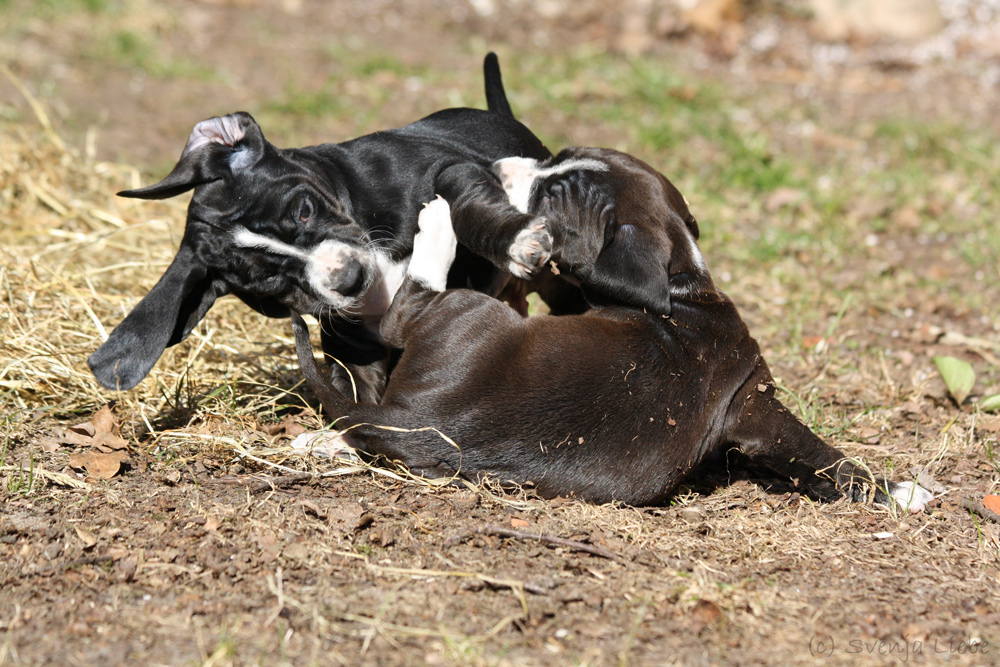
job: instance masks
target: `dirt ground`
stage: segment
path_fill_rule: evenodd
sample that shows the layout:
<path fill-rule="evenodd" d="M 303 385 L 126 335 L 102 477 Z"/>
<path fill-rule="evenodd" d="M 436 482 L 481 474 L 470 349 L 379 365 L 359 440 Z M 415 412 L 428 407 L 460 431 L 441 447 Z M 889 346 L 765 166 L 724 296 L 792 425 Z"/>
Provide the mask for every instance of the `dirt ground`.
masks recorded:
<path fill-rule="evenodd" d="M 0 406 L 4 415 L 0 467 L 0 664 L 314 664 L 431 665 L 1000 664 L 1000 529 L 979 503 L 1000 486 L 1000 415 L 979 410 L 975 401 L 1000 391 L 1000 247 L 995 219 L 1000 163 L 995 149 L 1000 55 L 980 33 L 953 17 L 943 37 L 907 44 L 818 42 L 791 3 L 757 3 L 745 20 L 709 35 L 666 28 L 625 39 L 628 11 L 595 3 L 497 3 L 450 0 L 337 2 L 228 0 L 116 3 L 6 1 L 0 58 L 0 200 L 4 206 L 0 274 Z M 790 407 L 831 442 L 894 479 L 918 479 L 938 495 L 928 511 L 914 516 L 862 504 L 812 502 L 790 482 L 732 460 L 712 462 L 665 508 L 614 507 L 426 483 L 389 471 L 291 456 L 289 438 L 322 423 L 302 396 L 287 323 L 265 320 L 228 299 L 133 392 L 105 392 L 91 379 L 84 360 L 167 266 L 183 228 L 185 200 L 145 203 L 114 199 L 114 192 L 166 173 L 196 121 L 245 107 L 278 145 L 316 144 L 405 123 L 446 105 L 482 105 L 479 62 L 488 48 L 499 50 L 514 110 L 554 148 L 568 142 L 633 149 L 654 164 L 691 168 L 679 177 L 704 227 L 706 259 L 759 340 Z M 824 230 L 803 186 L 701 193 L 697 137 L 683 156 L 638 140 L 635 127 L 612 113 L 616 82 L 586 69 L 596 59 L 612 63 L 664 63 L 686 81 L 713 80 L 740 109 L 725 108 L 748 132 L 760 118 L 774 154 L 787 155 L 802 179 L 845 184 L 841 230 Z M 879 143 L 900 118 L 926 129 L 922 140 L 971 168 L 934 171 L 914 149 L 912 170 L 895 164 Z M 516 68 L 534 52 L 554 63 L 581 62 L 568 110 Z M 969 360 L 978 376 L 971 400 L 957 406 L 930 361 L 937 354 Z M 872 192 L 880 169 L 911 175 L 892 196 Z M 772 237 L 789 238 L 778 254 L 746 254 Z M 336 82 L 335 97 L 306 94 Z"/>

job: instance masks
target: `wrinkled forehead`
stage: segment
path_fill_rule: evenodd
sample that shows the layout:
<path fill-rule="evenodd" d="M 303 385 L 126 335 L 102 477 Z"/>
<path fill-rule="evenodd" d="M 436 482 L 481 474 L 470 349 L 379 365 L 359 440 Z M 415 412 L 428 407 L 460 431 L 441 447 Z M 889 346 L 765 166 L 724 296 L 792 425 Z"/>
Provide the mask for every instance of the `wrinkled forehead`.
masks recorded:
<path fill-rule="evenodd" d="M 682 220 L 690 218 L 690 212 L 685 198 L 669 180 L 647 163 L 631 155 L 611 149 L 597 148 L 569 148 L 562 151 L 545 165 L 549 171 L 557 171 L 563 168 L 572 169 L 574 165 L 595 165 L 588 169 L 588 178 L 595 179 L 610 184 L 618 199 L 625 198 L 637 205 L 651 205 L 665 201 Z"/>
<path fill-rule="evenodd" d="M 197 186 L 191 205 L 201 208 L 199 213 L 204 214 L 206 208 L 216 214 L 215 223 L 224 223 L 237 217 L 267 220 L 281 216 L 296 199 L 307 194 L 317 201 L 340 210 L 344 207 L 337 195 L 335 182 L 324 171 L 297 155 L 290 156 L 288 151 L 275 151 L 247 168 L 234 169 L 225 177 Z"/>

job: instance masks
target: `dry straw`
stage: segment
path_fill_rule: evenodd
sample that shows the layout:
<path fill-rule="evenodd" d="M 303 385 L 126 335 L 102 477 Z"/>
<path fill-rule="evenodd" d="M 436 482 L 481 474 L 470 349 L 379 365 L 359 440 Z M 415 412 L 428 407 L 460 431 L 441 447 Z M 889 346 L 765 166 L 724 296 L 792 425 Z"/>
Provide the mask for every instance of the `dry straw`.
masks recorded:
<path fill-rule="evenodd" d="M 285 472 L 343 474 L 366 469 L 370 474 L 430 487 L 441 485 L 403 471 L 388 471 L 356 462 L 305 460 L 260 431 L 258 421 L 277 420 L 288 406 L 307 406 L 295 392 L 300 378 L 286 321 L 265 319 L 229 296 L 220 300 L 184 344 L 168 349 L 145 381 L 130 392 L 110 392 L 99 387 L 84 361 L 157 280 L 173 256 L 183 231 L 187 198 L 154 202 L 117 198 L 114 192 L 142 185 L 135 167 L 96 160 L 92 151 L 76 151 L 60 138 L 43 108 L 7 68 L 0 70 L 20 90 L 37 116 L 38 128 L 0 119 L 0 202 L 5 213 L 0 231 L 0 393 L 5 414 L 15 427 L 46 418 L 83 421 L 111 398 L 119 402 L 124 434 L 136 448 L 172 450 L 173 456 L 197 456 L 206 452 L 243 460 L 253 469 L 277 468 Z M 477 487 L 488 498 L 527 508 L 529 502 Z M 307 409 L 300 420 L 313 429 L 324 424 Z"/>
<path fill-rule="evenodd" d="M 333 476 L 360 472 L 429 488 L 442 486 L 443 480 L 427 480 L 402 469 L 387 469 L 358 461 L 305 459 L 278 439 L 265 436 L 258 427 L 290 405 L 305 407 L 307 402 L 295 392 L 300 380 L 289 330 L 284 320 L 267 320 L 231 298 L 222 298 L 184 344 L 168 349 L 146 380 L 129 393 L 101 389 L 86 365 L 86 359 L 156 281 L 172 258 L 183 231 L 187 198 L 153 202 L 117 198 L 115 192 L 140 185 L 141 177 L 134 167 L 95 160 L 93 155 L 68 147 L 55 130 L 43 107 L 6 67 L 1 72 L 14 83 L 36 115 L 40 128 L 0 120 L 0 201 L 5 212 L 0 238 L 0 387 L 4 411 L 15 429 L 43 419 L 82 422 L 109 399 L 117 400 L 130 446 L 151 452 L 166 450 L 183 459 L 209 453 L 243 461 L 250 469 Z M 531 501 L 469 485 L 492 501 L 527 509 Z M 321 428 L 320 419 L 307 408 L 300 419 L 307 427 Z M 456 447 L 445 433 L 429 428 Z"/>

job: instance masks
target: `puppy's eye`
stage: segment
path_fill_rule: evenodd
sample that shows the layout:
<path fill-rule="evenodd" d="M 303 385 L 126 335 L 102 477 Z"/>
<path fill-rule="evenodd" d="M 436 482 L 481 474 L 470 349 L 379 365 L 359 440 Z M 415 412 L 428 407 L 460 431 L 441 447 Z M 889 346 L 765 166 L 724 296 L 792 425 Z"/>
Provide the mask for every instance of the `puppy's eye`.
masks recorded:
<path fill-rule="evenodd" d="M 309 221 L 313 216 L 314 210 L 312 203 L 308 198 L 304 198 L 300 204 L 297 216 L 300 222 L 305 223 Z"/>

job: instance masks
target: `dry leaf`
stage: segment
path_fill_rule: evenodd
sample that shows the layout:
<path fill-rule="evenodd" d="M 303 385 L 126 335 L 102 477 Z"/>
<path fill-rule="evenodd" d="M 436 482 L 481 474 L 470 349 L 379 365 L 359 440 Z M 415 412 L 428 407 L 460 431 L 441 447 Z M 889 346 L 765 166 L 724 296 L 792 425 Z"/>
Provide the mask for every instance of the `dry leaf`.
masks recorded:
<path fill-rule="evenodd" d="M 103 479 L 111 479 L 119 472 L 122 462 L 128 458 L 128 454 L 123 451 L 105 453 L 93 452 L 74 453 L 70 457 L 69 465 L 74 468 L 86 470 L 91 476 Z"/>
<path fill-rule="evenodd" d="M 714 603 L 705 599 L 700 599 L 695 605 L 691 612 L 692 619 L 698 623 L 706 625 L 712 623 L 720 618 L 722 614 L 721 609 Z"/>
<path fill-rule="evenodd" d="M 271 436 L 285 436 L 290 438 L 294 438 L 308 430 L 296 421 L 292 415 L 286 415 L 280 423 L 261 426 L 259 430 Z"/>
<path fill-rule="evenodd" d="M 515 517 L 511 517 L 510 522 L 512 527 L 517 528 L 529 527 L 532 524 L 529 522 Z"/>
<path fill-rule="evenodd" d="M 94 428 L 94 446 L 103 451 L 120 450 L 127 448 L 127 442 L 117 433 L 117 427 L 112 409 L 114 403 L 108 403 L 101 408 L 92 416 L 91 423 Z"/>
<path fill-rule="evenodd" d="M 1000 496 L 993 494 L 988 494 L 983 499 L 983 503 L 986 508 L 990 510 L 996 514 L 1000 515 Z"/>
<path fill-rule="evenodd" d="M 130 557 L 116 563 L 116 576 L 119 581 L 126 582 L 130 582 L 134 577 L 138 566 L 137 559 Z"/>
<path fill-rule="evenodd" d="M 43 449 L 43 451 L 51 453 L 52 452 L 59 451 L 60 447 L 60 441 L 57 437 L 47 436 L 39 439 L 35 443 Z"/>
<path fill-rule="evenodd" d="M 93 438 L 95 432 L 95 428 L 93 424 L 89 422 L 84 423 L 68 427 L 68 430 L 74 433 L 84 436 Z"/>
<path fill-rule="evenodd" d="M 110 403 L 101 407 L 91 418 L 91 423 L 96 433 L 109 433 L 113 432 L 115 426 L 115 422 Z"/>
<path fill-rule="evenodd" d="M 90 446 L 93 442 L 92 436 L 84 434 L 77 430 L 77 427 L 72 427 L 69 429 L 57 429 L 55 436 L 59 443 L 71 445 L 84 446 Z"/>
<path fill-rule="evenodd" d="M 127 441 L 119 435 L 112 433 L 104 433 L 97 436 L 94 440 L 95 447 L 102 451 L 107 451 L 122 450 L 127 448 Z"/>
<path fill-rule="evenodd" d="M 114 401 L 103 406 L 92 416 L 91 421 L 59 430 L 54 434 L 59 443 L 80 446 L 92 446 L 103 452 L 108 452 L 126 449 L 128 442 L 119 435 L 112 410 Z"/>
<path fill-rule="evenodd" d="M 84 544 L 84 549 L 87 550 L 95 546 L 99 539 L 91 533 L 77 526 L 74 526 L 77 535 Z"/>

